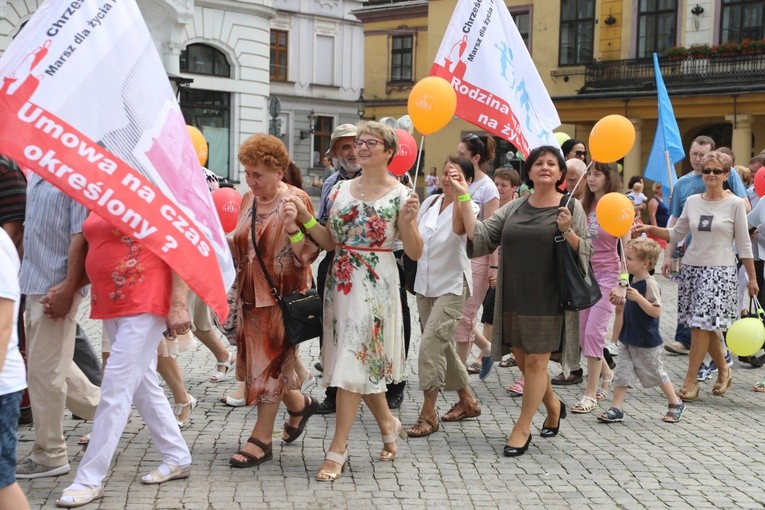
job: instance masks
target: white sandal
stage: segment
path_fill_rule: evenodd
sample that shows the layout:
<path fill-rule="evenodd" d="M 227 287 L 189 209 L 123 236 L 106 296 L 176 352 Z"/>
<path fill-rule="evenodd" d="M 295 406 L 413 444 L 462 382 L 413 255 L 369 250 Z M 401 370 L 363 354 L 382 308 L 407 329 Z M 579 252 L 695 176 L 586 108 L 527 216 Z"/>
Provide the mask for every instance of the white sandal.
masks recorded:
<path fill-rule="evenodd" d="M 583 396 L 582 399 L 571 408 L 571 411 L 576 414 L 583 414 L 590 413 L 594 407 L 598 405 L 598 401 L 591 397 L 587 396 Z"/>
<path fill-rule="evenodd" d="M 148 485 L 154 485 L 163 483 L 171 480 L 188 478 L 191 472 L 191 465 L 179 466 L 162 463 L 160 466 L 142 477 L 142 483 Z M 165 469 L 162 469 L 163 465 Z"/>
<path fill-rule="evenodd" d="M 229 352 L 227 360 L 223 361 L 216 361 L 216 371 L 208 378 L 212 382 L 222 382 L 228 380 L 231 376 L 232 369 L 236 362 L 236 354 Z"/>
<path fill-rule="evenodd" d="M 596 398 L 598 401 L 607 399 L 613 380 L 613 375 L 610 380 L 601 379 L 599 386 L 596 392 Z"/>
<path fill-rule="evenodd" d="M 60 498 L 56 502 L 56 506 L 67 508 L 73 508 L 82 506 L 103 497 L 104 493 L 104 486 L 102 485 L 93 486 L 87 485 L 82 485 L 85 489 L 64 489 Z"/>
<path fill-rule="evenodd" d="M 191 413 L 196 406 L 197 402 L 195 398 L 189 394 L 187 394 L 187 403 L 176 403 L 173 408 L 174 414 L 176 417 L 179 426 L 182 430 L 189 424 L 190 420 Z M 190 408 L 189 412 L 184 421 L 180 419 L 180 418 L 186 408 Z"/>

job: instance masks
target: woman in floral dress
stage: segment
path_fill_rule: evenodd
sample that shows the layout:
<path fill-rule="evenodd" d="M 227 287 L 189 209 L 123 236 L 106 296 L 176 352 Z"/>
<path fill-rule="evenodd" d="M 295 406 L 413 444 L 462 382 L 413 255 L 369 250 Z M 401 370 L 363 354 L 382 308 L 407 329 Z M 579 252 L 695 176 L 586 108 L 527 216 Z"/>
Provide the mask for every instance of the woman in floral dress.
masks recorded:
<path fill-rule="evenodd" d="M 337 412 L 335 433 L 323 466 L 317 475 L 318 481 L 333 481 L 339 476 L 347 459 L 347 439 L 362 398 L 375 416 L 381 431 L 384 446 L 379 455 L 379 460 L 388 461 L 397 457 L 396 436 L 405 437 L 400 421 L 391 414 L 385 399 L 386 385 L 401 381 L 404 377 L 404 340 L 398 288 L 398 271 L 392 249 L 397 236 L 403 241 L 405 253 L 415 261 L 422 253 L 422 241 L 416 224 L 419 202 L 418 197 L 387 172 L 387 166 L 399 147 L 394 129 L 377 122 L 368 122 L 360 124 L 355 142 L 358 159 L 363 171 L 360 178 L 341 182 L 330 193 L 331 208 L 327 227 L 318 224 L 303 204 L 293 199 L 297 216 L 309 234 L 322 248 L 335 251 L 325 293 L 323 361 L 325 385 L 337 387 Z"/>

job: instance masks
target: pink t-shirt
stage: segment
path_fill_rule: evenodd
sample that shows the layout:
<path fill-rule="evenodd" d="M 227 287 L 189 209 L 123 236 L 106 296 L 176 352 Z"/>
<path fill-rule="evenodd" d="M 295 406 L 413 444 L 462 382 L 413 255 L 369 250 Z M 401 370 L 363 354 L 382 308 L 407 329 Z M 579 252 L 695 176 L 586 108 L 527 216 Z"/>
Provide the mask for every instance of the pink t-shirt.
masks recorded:
<path fill-rule="evenodd" d="M 91 319 L 107 319 L 144 313 L 166 316 L 169 310 L 171 287 L 171 272 L 170 267 L 133 238 L 116 229 L 92 211 L 83 224 L 83 233 L 89 245 L 86 261 L 86 271 L 92 283 L 91 294 Z"/>
<path fill-rule="evenodd" d="M 617 250 L 617 245 L 618 239 L 604 231 L 600 226 L 597 219 L 594 205 L 588 217 L 588 225 L 592 249 L 591 263 L 594 271 L 601 274 L 609 272 L 614 273 L 619 273 L 619 258 Z"/>

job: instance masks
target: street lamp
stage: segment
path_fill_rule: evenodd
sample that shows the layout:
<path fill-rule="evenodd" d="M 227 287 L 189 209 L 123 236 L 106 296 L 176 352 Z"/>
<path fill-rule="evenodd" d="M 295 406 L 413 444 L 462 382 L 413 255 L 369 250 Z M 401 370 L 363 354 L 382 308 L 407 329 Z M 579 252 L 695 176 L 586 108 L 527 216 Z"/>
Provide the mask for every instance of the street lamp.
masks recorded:
<path fill-rule="evenodd" d="M 317 117 L 313 109 L 307 116 L 307 118 L 309 121 L 309 130 L 300 130 L 300 140 L 304 140 L 310 137 L 314 132 L 315 126 L 315 122 Z"/>

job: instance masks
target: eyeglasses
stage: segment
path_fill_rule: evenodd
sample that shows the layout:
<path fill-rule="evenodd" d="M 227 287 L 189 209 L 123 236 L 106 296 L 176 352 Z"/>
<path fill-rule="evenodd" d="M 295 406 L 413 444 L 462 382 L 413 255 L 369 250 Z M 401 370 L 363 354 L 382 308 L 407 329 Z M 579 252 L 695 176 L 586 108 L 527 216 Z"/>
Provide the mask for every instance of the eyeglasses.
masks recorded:
<path fill-rule="evenodd" d="M 702 171 L 703 174 L 707 175 L 711 173 L 714 173 L 714 175 L 720 175 L 725 173 L 725 169 L 715 168 L 703 168 Z"/>
<path fill-rule="evenodd" d="M 587 151 L 581 151 L 577 150 L 576 152 L 575 150 L 575 156 L 578 157 L 585 157 L 587 153 L 585 152 Z"/>
<path fill-rule="evenodd" d="M 373 139 L 369 139 L 365 140 L 361 139 L 356 139 L 353 143 L 356 148 L 360 148 L 364 146 L 370 150 L 374 149 L 377 145 L 383 143 L 383 142 Z"/>

